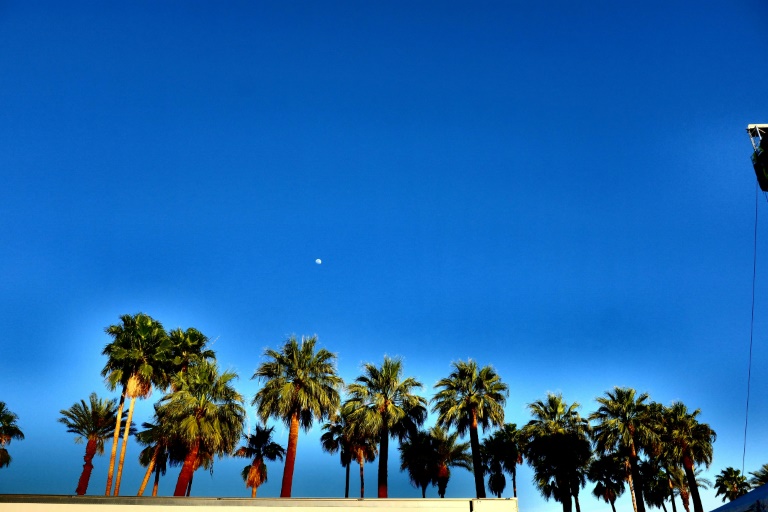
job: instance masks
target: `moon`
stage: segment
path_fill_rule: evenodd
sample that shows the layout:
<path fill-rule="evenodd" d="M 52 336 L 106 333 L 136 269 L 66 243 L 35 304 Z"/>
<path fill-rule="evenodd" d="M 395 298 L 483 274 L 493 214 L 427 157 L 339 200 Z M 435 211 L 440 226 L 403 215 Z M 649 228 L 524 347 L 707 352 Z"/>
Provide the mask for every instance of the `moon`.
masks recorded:
<path fill-rule="evenodd" d="M 315 260 L 315 263 L 318 265 L 322 264 L 322 260 L 318 258 L 318 259 Z"/>

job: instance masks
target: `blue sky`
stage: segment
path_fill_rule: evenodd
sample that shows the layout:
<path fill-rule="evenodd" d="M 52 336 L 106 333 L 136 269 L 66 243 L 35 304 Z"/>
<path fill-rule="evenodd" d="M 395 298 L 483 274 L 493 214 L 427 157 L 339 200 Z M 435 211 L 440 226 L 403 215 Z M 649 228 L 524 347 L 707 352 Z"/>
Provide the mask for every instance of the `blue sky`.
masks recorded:
<path fill-rule="evenodd" d="M 634 387 L 662 404 L 681 399 L 718 432 L 711 477 L 726 466 L 741 468 L 749 343 L 755 193 L 746 124 L 768 122 L 765 98 L 768 5 L 763 1 L 728 2 L 228 2 L 109 2 L 0 2 L 0 333 L 0 397 L 17 415 L 27 438 L 10 446 L 14 462 L 0 474 L 0 493 L 73 493 L 84 452 L 56 421 L 59 411 L 94 391 L 109 397 L 102 380 L 104 329 L 126 313 L 147 312 L 169 328 L 194 326 L 212 338 L 221 366 L 239 372 L 238 388 L 250 400 L 259 385 L 250 379 L 266 347 L 278 347 L 289 334 L 317 334 L 322 345 L 338 354 L 340 375 L 352 381 L 363 363 L 399 355 L 430 397 L 433 385 L 460 358 L 493 365 L 510 387 L 506 420 L 522 425 L 530 419 L 525 406 L 552 391 L 592 412 L 595 398 L 616 385 Z M 746 470 L 753 471 L 767 461 L 768 276 L 765 267 L 767 202 L 760 195 L 755 335 Z M 294 496 L 336 496 L 343 493 L 343 472 L 336 457 L 319 452 L 316 430 L 300 438 Z M 212 476 L 197 474 L 193 495 L 246 496 L 238 471 L 246 462 L 221 460 Z M 517 483 L 522 511 L 560 510 L 540 497 L 524 464 Z M 140 480 L 136 444 L 130 444 L 122 493 L 134 494 Z M 396 469 L 397 452 L 392 451 L 391 496 L 418 496 Z M 457 469 L 448 488 L 448 496 L 472 496 L 472 477 Z M 98 458 L 89 492 L 103 493 L 107 460 Z M 259 496 L 279 495 L 280 465 L 275 465 Z M 609 510 L 586 490 L 581 497 L 584 512 Z M 136 421 L 148 421 L 158 392 L 136 410 Z M 161 493 L 170 494 L 178 472 L 173 468 L 162 483 Z M 367 466 L 369 494 L 374 493 L 375 463 Z M 707 510 L 719 504 L 712 491 L 703 491 Z"/>

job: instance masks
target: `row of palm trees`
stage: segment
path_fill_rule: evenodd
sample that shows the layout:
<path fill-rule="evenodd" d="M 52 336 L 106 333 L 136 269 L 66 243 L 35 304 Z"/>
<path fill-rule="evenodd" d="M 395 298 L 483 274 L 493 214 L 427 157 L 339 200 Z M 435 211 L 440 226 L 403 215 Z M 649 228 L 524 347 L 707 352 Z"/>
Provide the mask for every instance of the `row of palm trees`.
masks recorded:
<path fill-rule="evenodd" d="M 473 360 L 453 362 L 451 374 L 438 382 L 430 402 L 416 392 L 423 384 L 404 374 L 401 360 L 385 357 L 381 366 L 365 363 L 360 376 L 346 386 L 336 372 L 336 355 L 316 346 L 317 338 L 289 338 L 279 350 L 267 349 L 252 378 L 263 384 L 251 402 L 264 425 L 245 438 L 246 444 L 237 449 L 246 417 L 243 397 L 233 388 L 234 372 L 220 372 L 204 335 L 193 328 L 166 332 L 161 323 L 142 313 L 120 316 L 120 323 L 105 329 L 112 339 L 102 352 L 108 358 L 102 373 L 110 390 L 121 390 L 120 401 L 100 399 L 94 395 L 62 412 L 61 423 L 87 441 L 85 462 L 77 489 L 78 495 L 86 492 L 94 455 L 101 452 L 110 433 L 113 439 L 105 494 L 119 494 L 127 442 L 133 433 L 144 447 L 139 462 L 147 468 L 139 493 L 143 493 L 152 475 L 156 475 L 153 493 L 168 464 L 182 466 L 173 495 L 189 495 L 195 470 L 212 467 L 214 457 L 235 454 L 253 459 L 242 474 L 253 495 L 266 477 L 266 460 L 285 459 L 280 496 L 290 498 L 300 430 L 308 431 L 316 421 L 323 422 L 322 446 L 331 453 L 340 452 L 342 465 L 346 467 L 346 493 L 348 497 L 350 464 L 359 463 L 363 496 L 363 463 L 378 459 L 378 497 L 388 497 L 388 463 L 390 438 L 400 442 L 401 468 L 424 495 L 429 484 L 437 486 L 439 495 L 444 496 L 452 467 L 473 471 L 476 497 L 486 497 L 484 476 L 488 476 L 488 489 L 499 497 L 506 484 L 505 472 L 511 476 L 516 497 L 516 466 L 526 460 L 534 472 L 534 482 L 542 495 L 560 502 L 564 512 L 580 512 L 579 493 L 589 479 L 597 484 L 593 493 L 612 505 L 628 486 L 635 512 L 645 512 L 645 505 L 661 506 L 677 492 L 687 510 L 690 497 L 696 512 L 703 512 L 696 482 L 696 466 L 710 464 L 715 433 L 707 424 L 698 422 L 699 409 L 691 412 L 679 401 L 666 408 L 629 388 L 615 388 L 597 399 L 599 409 L 587 417 L 580 416 L 578 403 L 568 404 L 556 393 L 528 406 L 533 419 L 520 429 L 503 421 L 508 388 L 491 366 L 480 367 Z M 136 399 L 147 397 L 153 386 L 166 392 L 154 406 L 154 418 L 137 434 L 132 419 Z M 290 432 L 285 450 L 271 440 L 272 430 L 266 426 L 270 419 L 283 422 Z M 430 405 L 437 418 L 435 428 L 422 430 Z M 478 430 L 492 431 L 482 443 Z M 457 438 L 469 435 L 469 443 L 459 443 Z M 0 435 L 1 449 L 10 439 Z M 126 399 L 129 403 L 127 415 L 123 414 Z M 116 457 L 122 431 L 120 457 Z"/>

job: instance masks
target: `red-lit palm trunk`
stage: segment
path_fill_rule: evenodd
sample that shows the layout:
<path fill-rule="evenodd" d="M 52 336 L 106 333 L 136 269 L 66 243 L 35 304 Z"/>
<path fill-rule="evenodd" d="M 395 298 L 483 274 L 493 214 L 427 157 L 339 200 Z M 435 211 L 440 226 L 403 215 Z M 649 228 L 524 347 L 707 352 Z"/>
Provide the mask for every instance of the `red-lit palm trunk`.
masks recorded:
<path fill-rule="evenodd" d="M 88 439 L 85 452 L 83 470 L 80 477 L 76 491 L 76 495 L 83 495 L 86 493 L 93 466 L 92 461 L 96 453 L 97 447 L 97 441 L 94 439 Z"/>
<path fill-rule="evenodd" d="M 197 459 L 199 454 L 199 441 L 195 441 L 192 445 L 184 460 L 181 471 L 178 478 L 174 493 L 174 496 L 185 496 L 191 482 L 196 466 Z"/>
<path fill-rule="evenodd" d="M 379 462 L 378 469 L 378 498 L 388 498 L 388 472 L 387 474 L 388 458 L 389 430 L 386 417 L 383 421 L 383 426 L 381 430 L 380 437 Z"/>
<path fill-rule="evenodd" d="M 486 498 L 480 451 L 480 446 L 478 432 L 477 412 L 473 410 L 471 414 L 470 435 L 470 441 L 473 465 L 473 469 L 477 498 Z"/>
<path fill-rule="evenodd" d="M 358 450 L 357 459 L 359 465 L 360 485 L 360 498 L 364 498 L 365 487 L 364 480 L 364 460 L 362 450 Z"/>
<path fill-rule="evenodd" d="M 289 435 L 286 453 L 284 471 L 282 481 L 281 493 L 280 498 L 291 497 L 292 483 L 294 473 L 299 427 L 299 416 L 298 412 L 294 412 L 291 417 L 289 431 Z"/>

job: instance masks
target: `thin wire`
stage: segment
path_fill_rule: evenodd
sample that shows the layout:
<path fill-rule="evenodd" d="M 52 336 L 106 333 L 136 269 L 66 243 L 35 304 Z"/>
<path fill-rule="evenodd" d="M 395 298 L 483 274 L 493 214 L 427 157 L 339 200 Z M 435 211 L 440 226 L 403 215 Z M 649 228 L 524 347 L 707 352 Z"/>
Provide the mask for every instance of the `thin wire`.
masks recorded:
<path fill-rule="evenodd" d="M 746 453 L 747 435 L 749 409 L 751 380 L 752 352 L 753 346 L 754 319 L 755 303 L 756 264 L 758 221 L 759 191 L 756 182 L 755 189 L 755 211 L 754 230 L 753 253 L 752 299 L 751 315 L 749 354 L 748 367 L 747 393 L 745 417 L 744 440 L 742 459 L 742 474 L 744 474 L 745 458 Z"/>

